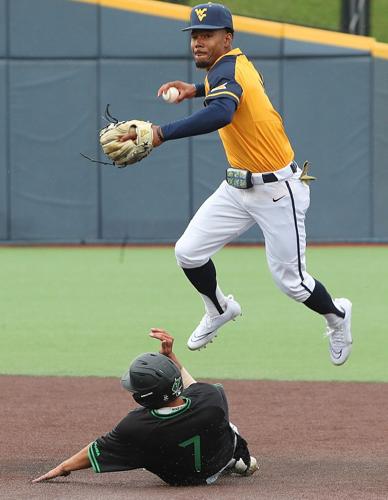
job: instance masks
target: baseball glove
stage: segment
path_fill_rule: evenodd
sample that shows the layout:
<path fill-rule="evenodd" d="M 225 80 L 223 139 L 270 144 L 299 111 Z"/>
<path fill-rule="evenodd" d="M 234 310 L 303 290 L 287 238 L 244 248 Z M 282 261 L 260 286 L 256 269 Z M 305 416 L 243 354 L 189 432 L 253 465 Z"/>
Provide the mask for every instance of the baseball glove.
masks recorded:
<path fill-rule="evenodd" d="M 115 123 L 111 123 L 100 131 L 99 136 L 100 143 L 105 154 L 119 167 L 124 167 L 128 165 L 136 163 L 140 161 L 150 154 L 153 148 L 153 132 L 151 123 L 137 120 L 132 120 L 128 121 L 123 121 Z M 131 134 L 132 138 L 120 143 L 119 138 L 126 134 Z"/>

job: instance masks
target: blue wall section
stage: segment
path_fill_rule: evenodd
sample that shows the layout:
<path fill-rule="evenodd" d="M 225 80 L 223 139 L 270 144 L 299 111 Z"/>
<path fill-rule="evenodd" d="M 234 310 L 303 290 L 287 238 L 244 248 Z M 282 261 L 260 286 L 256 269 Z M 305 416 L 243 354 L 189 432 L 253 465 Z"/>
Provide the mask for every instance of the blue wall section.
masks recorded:
<path fill-rule="evenodd" d="M 10 74 L 11 154 L 12 189 L 11 193 L 12 207 L 12 238 L 19 240 L 47 239 L 51 240 L 79 240 L 96 237 L 96 170 L 82 159 L 79 154 L 87 145 L 95 143 L 96 71 L 96 62 L 44 61 L 11 62 Z"/>
<path fill-rule="evenodd" d="M 188 140 L 180 140 L 166 144 L 141 163 L 118 171 L 103 169 L 102 218 L 104 239 L 112 240 L 123 239 L 130 241 L 173 241 L 183 230 L 189 218 L 188 191 L 189 187 L 188 174 Z M 187 60 L 165 61 L 161 65 L 157 59 L 145 61 L 141 59 L 133 60 L 101 61 L 101 95 L 99 108 L 103 109 L 106 103 L 111 103 L 111 112 L 120 118 L 134 117 L 159 123 L 169 122 L 188 115 L 189 103 L 183 103 L 179 106 L 168 104 L 156 96 L 159 86 L 165 81 L 171 79 L 186 79 L 188 65 Z"/>
<path fill-rule="evenodd" d="M 93 57 L 97 55 L 98 40 L 97 35 L 97 18 L 98 7 L 64 0 L 11 0 L 9 4 L 10 46 L 10 55 L 15 57 Z"/>
<path fill-rule="evenodd" d="M 327 56 L 331 57 L 346 56 L 348 57 L 360 55 L 369 55 L 366 51 L 353 49 L 340 46 L 325 45 L 318 43 L 309 43 L 302 41 L 292 40 L 285 38 L 284 41 L 284 56 L 289 57 L 323 57 Z"/>
<path fill-rule="evenodd" d="M 374 148 L 372 175 L 373 195 L 372 201 L 373 205 L 373 234 L 377 236 L 382 235 L 388 236 L 388 60 L 379 59 L 375 59 L 374 64 L 374 89 L 375 103 L 373 111 L 374 121 L 373 126 Z"/>
<path fill-rule="evenodd" d="M 159 57 L 187 57 L 189 42 L 189 36 L 186 32 L 181 32 L 181 28 L 185 26 L 184 22 L 169 19 L 106 8 L 102 9 L 101 16 L 102 29 L 101 32 L 101 54 L 105 57 L 148 57 L 152 58 Z"/>
<path fill-rule="evenodd" d="M 7 167 L 8 163 L 7 152 L 7 137 L 6 133 L 7 115 L 6 87 L 7 71 L 6 64 L 0 60 L 0 239 L 4 241 L 7 237 L 7 220 L 8 216 L 7 209 L 7 202 L 8 198 L 7 193 Z"/>
<path fill-rule="evenodd" d="M 165 104 L 156 94 L 160 85 L 167 80 L 203 81 L 204 72 L 196 70 L 191 59 L 188 34 L 180 31 L 186 22 L 64 0 L 0 0 L 0 241 L 24 241 L 175 242 L 184 230 L 193 213 L 223 180 L 227 161 L 217 133 L 166 143 L 138 165 L 123 169 L 93 164 L 79 156 L 80 152 L 102 159 L 96 133 L 105 123 L 101 117 L 107 103 L 111 103 L 111 112 L 120 119 L 139 118 L 161 124 L 181 118 L 202 107 L 202 98 L 177 105 Z M 307 221 L 309 241 L 343 241 L 388 240 L 388 206 L 386 199 L 388 180 L 388 60 L 375 59 L 363 51 L 237 32 L 234 45 L 241 48 L 264 76 L 266 89 L 275 107 L 282 115 L 299 163 L 308 158 L 318 181 L 312 185 L 312 201 Z M 239 241 L 263 241 L 258 228 L 251 228 Z"/>
<path fill-rule="evenodd" d="M 6 0 L 0 0 L 0 57 L 5 57 L 7 54 L 7 40 L 6 23 L 7 19 Z"/>
<path fill-rule="evenodd" d="M 309 228 L 309 235 L 312 239 L 349 240 L 363 239 L 371 236 L 370 215 L 370 176 L 366 165 L 370 165 L 370 58 L 328 58 L 317 60 L 289 60 L 285 62 L 284 79 L 288 82 L 284 89 L 284 116 L 286 127 L 293 143 L 297 161 L 302 164 L 304 159 L 311 161 L 314 175 L 319 178 L 312 186 L 312 202 L 308 216 Z M 357 199 L 357 210 L 355 210 L 354 199 Z"/>
<path fill-rule="evenodd" d="M 234 46 L 242 48 L 249 58 L 261 58 L 265 57 L 272 58 L 279 58 L 282 53 L 282 47 L 283 43 L 282 39 L 244 33 L 235 32 Z"/>

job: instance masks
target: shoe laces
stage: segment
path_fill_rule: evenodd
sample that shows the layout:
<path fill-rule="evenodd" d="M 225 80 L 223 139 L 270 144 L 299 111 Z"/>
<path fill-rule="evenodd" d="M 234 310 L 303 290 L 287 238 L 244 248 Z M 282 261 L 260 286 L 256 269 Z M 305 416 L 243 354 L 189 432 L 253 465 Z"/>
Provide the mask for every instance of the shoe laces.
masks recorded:
<path fill-rule="evenodd" d="M 212 318 L 206 313 L 204 317 L 205 326 L 208 328 L 211 328 L 212 324 Z"/>
<path fill-rule="evenodd" d="M 201 321 L 201 324 L 207 328 L 211 328 L 213 320 L 216 317 L 212 317 L 206 312 L 203 317 Z"/>
<path fill-rule="evenodd" d="M 342 348 L 346 344 L 345 340 L 343 324 L 342 324 L 335 328 L 334 328 L 327 326 L 327 330 L 325 336 L 329 337 L 331 345 L 334 347 Z"/>

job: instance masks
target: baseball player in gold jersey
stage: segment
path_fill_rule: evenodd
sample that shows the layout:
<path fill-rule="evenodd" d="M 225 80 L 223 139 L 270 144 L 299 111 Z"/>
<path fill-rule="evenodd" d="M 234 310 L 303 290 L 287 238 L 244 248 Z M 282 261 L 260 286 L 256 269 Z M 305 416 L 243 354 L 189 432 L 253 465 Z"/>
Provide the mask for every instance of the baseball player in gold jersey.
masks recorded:
<path fill-rule="evenodd" d="M 177 261 L 192 284 L 201 295 L 205 306 L 205 314 L 187 342 L 191 350 L 200 349 L 213 340 L 221 326 L 241 314 L 241 307 L 231 295 L 225 296 L 218 285 L 212 255 L 252 226 L 258 224 L 263 232 L 268 265 L 277 286 L 290 297 L 326 318 L 331 361 L 336 365 L 344 364 L 350 354 L 352 342 L 350 327 L 351 313 L 351 302 L 344 298 L 333 300 L 324 286 L 307 272 L 305 261 L 306 236 L 305 229 L 305 215 L 309 205 L 309 185 L 301 180 L 301 171 L 294 160 L 294 153 L 283 126 L 282 119 L 273 107 L 265 91 L 262 77 L 239 48 L 232 49 L 233 23 L 231 12 L 221 4 L 208 3 L 196 6 L 191 10 L 190 26 L 184 29 L 191 31 L 191 48 L 196 66 L 207 71 L 204 84 L 195 85 L 177 81 L 169 82 L 159 87 L 158 96 L 174 85 L 180 92 L 177 102 L 196 97 L 204 97 L 204 108 L 184 119 L 161 126 L 153 125 L 155 147 L 166 141 L 211 132 L 218 129 L 230 166 L 226 170 L 226 178 L 219 187 L 203 204 L 194 216 L 175 248 Z"/>

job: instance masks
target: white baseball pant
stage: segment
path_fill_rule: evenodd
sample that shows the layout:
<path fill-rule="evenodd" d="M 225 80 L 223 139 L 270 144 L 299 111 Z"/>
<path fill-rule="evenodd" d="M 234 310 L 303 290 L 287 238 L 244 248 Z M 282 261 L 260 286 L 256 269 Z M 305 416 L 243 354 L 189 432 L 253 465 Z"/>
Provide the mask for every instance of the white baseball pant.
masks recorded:
<path fill-rule="evenodd" d="M 219 187 L 203 204 L 198 210 L 174 248 L 178 264 L 184 268 L 195 268 L 204 265 L 220 249 L 257 223 L 264 234 L 267 263 L 277 286 L 285 293 L 296 301 L 303 302 L 309 298 L 316 282 L 306 271 L 305 254 L 306 243 L 305 222 L 305 215 L 310 203 L 309 186 L 299 180 L 300 168 L 286 180 L 263 184 L 256 184 L 250 189 L 237 189 L 223 181 Z"/>

